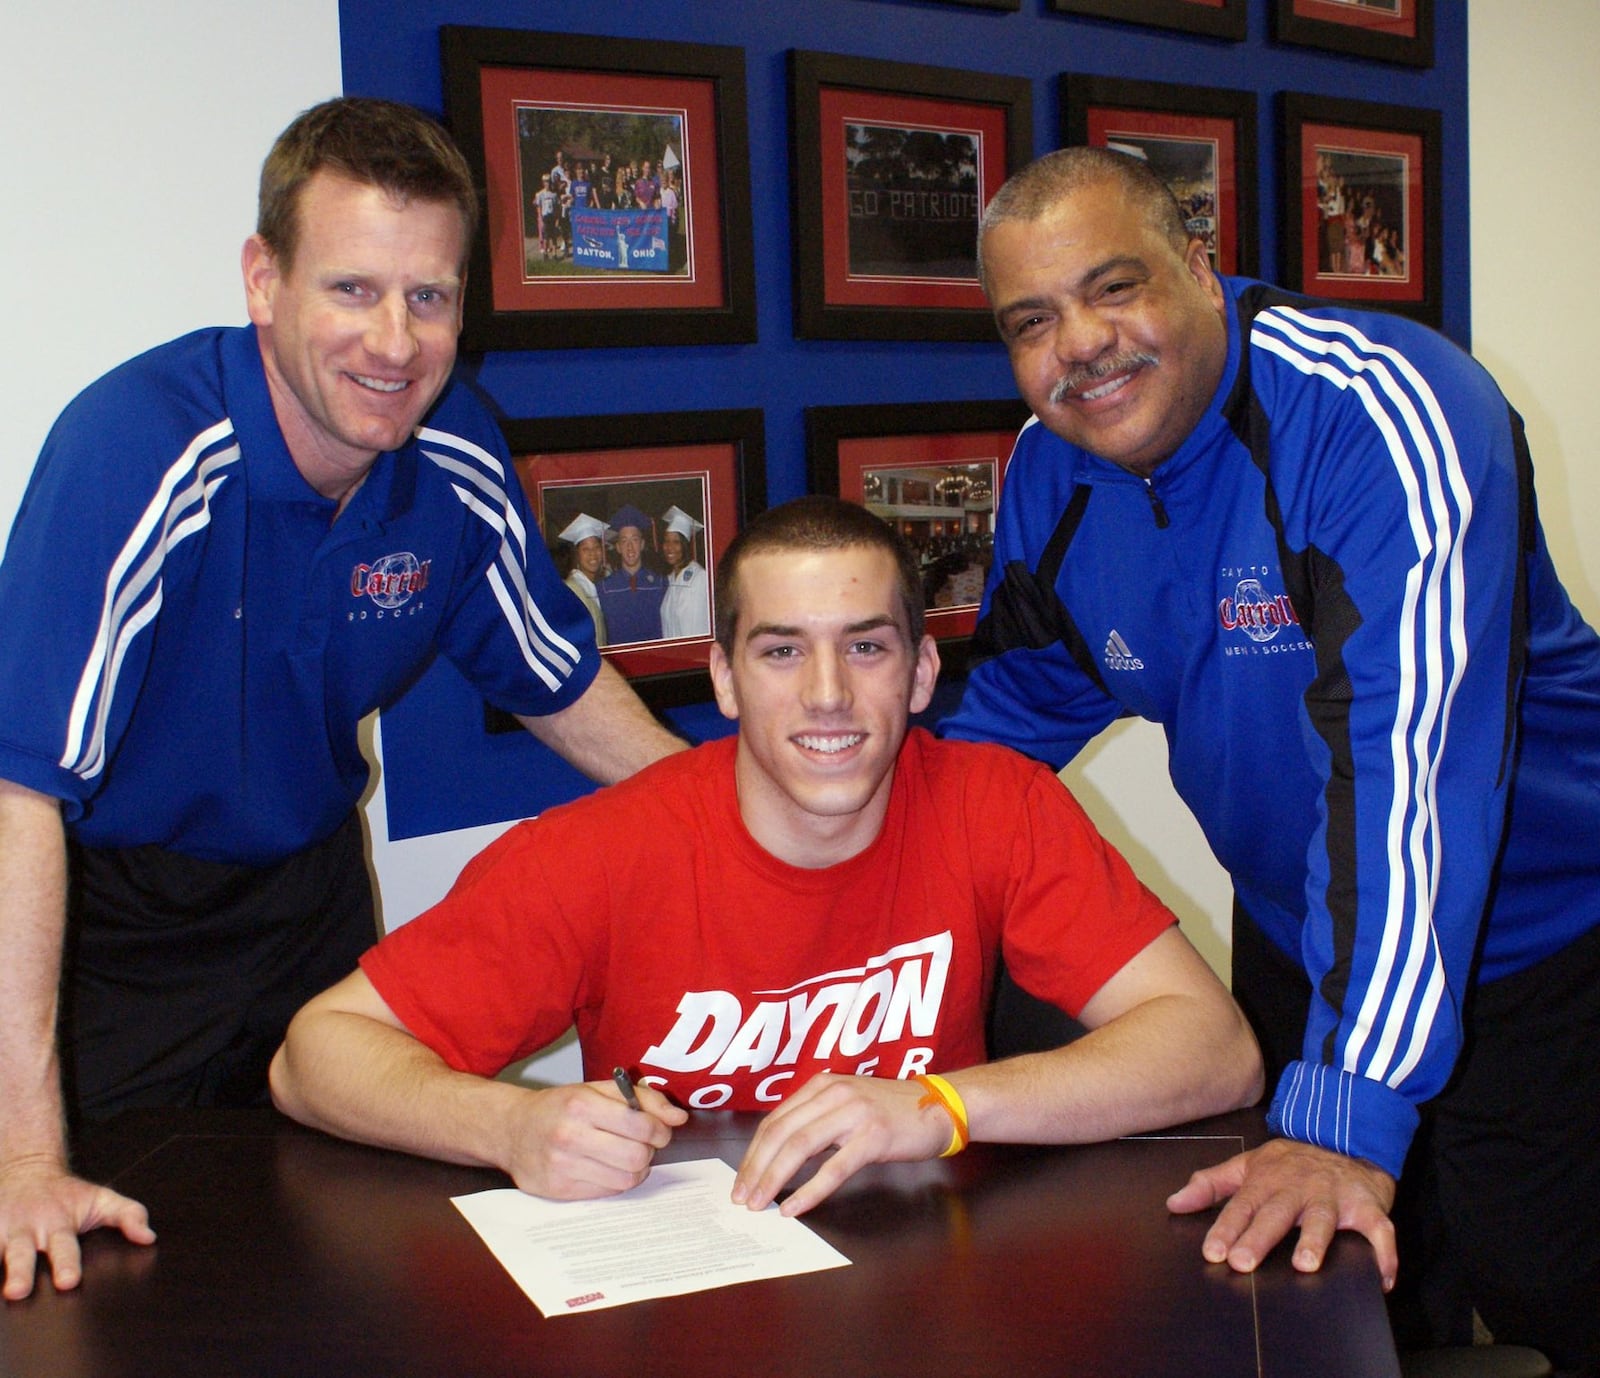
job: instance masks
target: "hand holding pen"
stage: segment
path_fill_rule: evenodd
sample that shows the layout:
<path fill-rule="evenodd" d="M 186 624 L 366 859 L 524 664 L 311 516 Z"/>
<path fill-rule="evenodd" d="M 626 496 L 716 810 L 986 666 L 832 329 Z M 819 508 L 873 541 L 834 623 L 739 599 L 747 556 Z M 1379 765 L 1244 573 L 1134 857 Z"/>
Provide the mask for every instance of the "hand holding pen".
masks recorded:
<path fill-rule="evenodd" d="M 532 1090 L 517 1088 L 516 1113 L 506 1127 L 512 1138 L 509 1170 L 519 1189 L 553 1199 L 585 1199 L 620 1193 L 644 1181 L 656 1152 L 670 1143 L 672 1130 L 686 1122 L 688 1115 L 648 1084 L 635 1085 L 625 1069 L 618 1067 L 610 1080 Z"/>

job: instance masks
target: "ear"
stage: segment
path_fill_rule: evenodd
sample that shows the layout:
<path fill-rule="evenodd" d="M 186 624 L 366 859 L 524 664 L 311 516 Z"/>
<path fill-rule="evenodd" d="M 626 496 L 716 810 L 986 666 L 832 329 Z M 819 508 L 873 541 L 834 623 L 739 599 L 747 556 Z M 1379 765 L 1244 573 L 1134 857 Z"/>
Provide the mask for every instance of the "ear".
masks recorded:
<path fill-rule="evenodd" d="M 1203 240 L 1194 237 L 1189 241 L 1184 257 L 1185 268 L 1194 279 L 1218 313 L 1224 310 L 1226 301 L 1224 292 L 1211 265 L 1210 257 Z"/>
<path fill-rule="evenodd" d="M 713 642 L 709 651 L 709 667 L 715 698 L 720 712 L 729 720 L 738 721 L 739 709 L 731 667 L 720 643 Z"/>
<path fill-rule="evenodd" d="M 927 708 L 931 700 L 938 676 L 940 665 L 940 659 L 935 641 L 930 635 L 924 635 L 919 645 L 913 678 L 909 708 L 910 714 L 916 714 Z"/>
<path fill-rule="evenodd" d="M 246 240 L 241 253 L 241 263 L 249 320 L 258 327 L 271 326 L 273 317 L 272 305 L 275 298 L 276 287 L 281 276 L 275 256 L 260 235 L 254 233 Z"/>

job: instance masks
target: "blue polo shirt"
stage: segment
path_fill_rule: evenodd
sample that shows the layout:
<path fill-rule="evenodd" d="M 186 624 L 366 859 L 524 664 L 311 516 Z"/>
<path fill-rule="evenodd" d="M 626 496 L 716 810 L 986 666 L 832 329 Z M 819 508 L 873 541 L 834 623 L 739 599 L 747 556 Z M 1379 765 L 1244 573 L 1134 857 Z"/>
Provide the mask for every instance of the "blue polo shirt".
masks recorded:
<path fill-rule="evenodd" d="M 342 513 L 308 486 L 289 456 L 272 410 L 254 327 L 201 330 L 133 359 L 92 385 L 67 408 L 49 436 L 18 513 L 0 575 L 0 776 L 61 799 L 70 832 L 90 846 L 157 844 L 201 859 L 266 865 L 326 836 L 355 806 L 369 778 L 356 730 L 365 714 L 394 702 L 441 651 L 496 706 L 528 716 L 560 711 L 580 698 L 600 666 L 590 616 L 554 572 L 494 422 L 465 389 L 452 383 L 409 445 L 379 458 Z"/>

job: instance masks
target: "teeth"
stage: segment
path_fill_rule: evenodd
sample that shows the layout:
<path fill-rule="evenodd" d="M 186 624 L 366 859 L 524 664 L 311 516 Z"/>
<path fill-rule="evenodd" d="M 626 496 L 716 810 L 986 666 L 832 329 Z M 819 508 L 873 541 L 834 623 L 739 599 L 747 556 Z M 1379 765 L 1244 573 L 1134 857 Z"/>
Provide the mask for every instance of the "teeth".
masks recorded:
<path fill-rule="evenodd" d="M 362 386 L 385 393 L 393 393 L 401 391 L 410 385 L 406 380 L 390 381 L 359 375 L 350 375 Z"/>
<path fill-rule="evenodd" d="M 863 738 L 863 734 L 856 733 L 843 736 L 800 736 L 796 738 L 797 743 L 806 749 L 828 754 L 832 754 L 843 751 L 859 743 Z"/>
<path fill-rule="evenodd" d="M 1130 375 L 1122 375 L 1093 388 L 1081 391 L 1077 395 L 1083 400 L 1094 400 L 1112 393 L 1127 383 Z"/>

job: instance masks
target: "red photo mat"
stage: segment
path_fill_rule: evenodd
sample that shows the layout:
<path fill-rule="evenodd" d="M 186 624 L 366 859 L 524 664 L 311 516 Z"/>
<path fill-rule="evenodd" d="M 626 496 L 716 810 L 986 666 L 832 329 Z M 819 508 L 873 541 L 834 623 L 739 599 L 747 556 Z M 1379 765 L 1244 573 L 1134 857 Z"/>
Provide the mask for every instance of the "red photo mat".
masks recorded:
<path fill-rule="evenodd" d="M 839 496 L 873 508 L 873 501 L 866 491 L 866 476 L 870 472 L 992 464 L 995 481 L 989 509 L 990 532 L 1016 434 L 1014 430 L 847 437 L 840 439 L 837 445 Z M 926 632 L 939 640 L 971 636 L 976 625 L 978 606 L 977 596 L 972 602 L 946 608 L 933 607 L 926 609 Z M 950 508 L 952 516 L 938 520 L 956 523 L 962 518 L 962 509 Z"/>
<path fill-rule="evenodd" d="M 1376 302 L 1423 303 L 1427 272 L 1423 170 L 1424 138 L 1411 133 L 1306 122 L 1301 126 L 1300 155 L 1300 184 L 1302 264 L 1301 290 L 1328 298 Z M 1406 271 L 1400 276 L 1325 272 L 1321 269 L 1319 252 L 1322 223 L 1318 198 L 1317 158 L 1320 152 L 1404 158 L 1405 176 L 1403 245 Z"/>
<path fill-rule="evenodd" d="M 1417 19 L 1416 0 L 1396 0 L 1394 11 L 1390 12 L 1367 5 L 1347 3 L 1342 0 L 1293 0 L 1293 12 L 1296 17 L 1368 30 L 1401 38 L 1417 38 Z"/>
<path fill-rule="evenodd" d="M 589 310 L 719 307 L 726 305 L 714 82 L 708 79 L 639 76 L 523 67 L 485 67 L 480 74 L 493 306 L 494 311 Z M 525 272 L 523 208 L 534 190 L 521 184 L 516 110 L 525 105 L 544 107 L 566 105 L 577 109 L 679 115 L 684 123 L 683 181 L 693 237 L 688 276 L 616 283 L 529 278 Z"/>
<path fill-rule="evenodd" d="M 1237 127 L 1234 119 L 1197 115 L 1186 115 L 1091 106 L 1087 114 L 1089 144 L 1102 147 L 1118 142 L 1118 134 L 1210 143 L 1214 148 L 1217 199 L 1216 216 L 1216 270 L 1227 275 L 1241 272 L 1239 261 L 1240 223 L 1237 158 Z"/>
<path fill-rule="evenodd" d="M 852 277 L 848 268 L 849 196 L 845 150 L 845 127 L 850 124 L 873 124 L 887 127 L 972 134 L 978 145 L 979 212 L 998 189 L 1006 177 L 1007 111 L 998 106 L 825 86 L 819 91 L 824 299 L 828 306 L 864 306 L 969 308 L 986 311 L 986 301 L 976 279 L 958 280 L 913 277 Z"/>
<path fill-rule="evenodd" d="M 705 530 L 697 536 L 696 546 L 709 580 L 713 578 L 717 560 L 739 529 L 739 446 L 733 441 L 619 449 L 516 454 L 512 459 L 548 549 L 559 549 L 556 520 L 547 516 L 553 495 L 579 486 L 596 488 L 597 497 L 612 491 L 603 511 L 583 509 L 604 522 L 621 500 L 633 501 L 657 522 L 655 549 L 659 548 L 660 503 L 646 506 L 624 490 L 630 485 L 672 480 L 698 483 L 705 496 Z M 629 678 L 707 669 L 711 637 L 602 648 L 602 655 Z M 563 526 L 572 514 L 564 512 L 559 520 Z"/>

